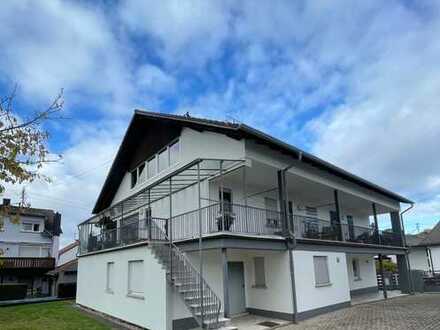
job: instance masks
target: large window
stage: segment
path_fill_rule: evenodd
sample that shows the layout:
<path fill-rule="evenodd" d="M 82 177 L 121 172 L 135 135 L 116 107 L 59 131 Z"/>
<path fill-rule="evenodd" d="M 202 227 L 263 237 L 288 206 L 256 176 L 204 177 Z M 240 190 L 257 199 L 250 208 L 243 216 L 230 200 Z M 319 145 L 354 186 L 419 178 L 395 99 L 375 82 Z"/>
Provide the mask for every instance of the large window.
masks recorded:
<path fill-rule="evenodd" d="M 330 285 L 330 281 L 328 265 L 328 257 L 326 256 L 314 256 L 313 258 L 314 268 L 315 280 L 315 284 L 317 287 L 322 286 Z"/>
<path fill-rule="evenodd" d="M 19 249 L 19 256 L 22 257 L 41 257 L 41 250 L 40 246 L 20 246 Z"/>
<path fill-rule="evenodd" d="M 264 257 L 255 257 L 254 260 L 254 268 L 255 280 L 254 287 L 259 288 L 264 288 L 266 287 L 265 268 Z"/>
<path fill-rule="evenodd" d="M 166 169 L 169 165 L 168 149 L 163 149 L 158 155 L 158 171 L 160 172 Z"/>
<path fill-rule="evenodd" d="M 180 153 L 180 144 L 178 139 L 177 141 L 170 145 L 169 150 L 169 162 L 171 166 L 179 161 Z"/>
<path fill-rule="evenodd" d="M 142 260 L 128 261 L 128 295 L 134 297 L 139 298 L 143 298 L 144 292 L 143 286 L 144 280 L 144 269 Z"/>
<path fill-rule="evenodd" d="M 181 141 L 177 140 L 165 147 L 158 153 L 153 156 L 146 161 L 142 163 L 135 169 L 131 173 L 131 188 L 134 188 L 138 183 L 142 183 L 145 179 L 149 179 L 153 177 L 170 166 L 178 162 L 180 158 L 180 142 Z"/>
<path fill-rule="evenodd" d="M 106 291 L 109 293 L 113 293 L 114 287 L 114 262 L 109 262 L 107 263 L 106 274 Z"/>

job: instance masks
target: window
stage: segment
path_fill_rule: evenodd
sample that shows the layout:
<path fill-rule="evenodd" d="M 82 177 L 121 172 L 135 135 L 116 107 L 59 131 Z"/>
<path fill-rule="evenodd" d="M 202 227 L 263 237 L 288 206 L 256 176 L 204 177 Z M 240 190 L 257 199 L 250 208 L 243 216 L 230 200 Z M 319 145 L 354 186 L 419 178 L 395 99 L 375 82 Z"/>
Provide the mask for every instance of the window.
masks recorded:
<path fill-rule="evenodd" d="M 223 206 L 224 207 L 225 213 L 232 213 L 232 192 L 230 189 L 224 188 L 223 187 L 223 205 L 220 206 L 222 210 Z M 219 191 L 219 200 L 222 201 L 222 191 L 220 188 Z"/>
<path fill-rule="evenodd" d="M 171 166 L 179 161 L 180 149 L 180 145 L 179 140 L 170 145 L 169 150 L 169 160 Z"/>
<path fill-rule="evenodd" d="M 314 256 L 313 259 L 314 264 L 315 284 L 317 287 L 321 286 L 325 286 L 330 284 L 329 272 L 328 265 L 328 257 L 326 256 Z"/>
<path fill-rule="evenodd" d="M 350 241 L 354 241 L 355 239 L 355 229 L 353 221 L 353 216 L 349 215 L 347 215 L 347 220 L 349 235 L 349 239 Z"/>
<path fill-rule="evenodd" d="M 132 171 L 131 172 L 131 188 L 135 187 L 137 183 L 137 169 L 136 169 Z"/>
<path fill-rule="evenodd" d="M 114 285 L 114 262 L 109 262 L 107 263 L 106 276 L 106 291 L 109 293 L 113 293 Z"/>
<path fill-rule="evenodd" d="M 138 166 L 138 179 L 141 183 L 142 182 L 145 180 L 144 168 L 145 170 L 145 163 L 142 163 L 142 164 Z"/>
<path fill-rule="evenodd" d="M 143 286 L 144 279 L 143 262 L 142 260 L 137 260 L 133 261 L 128 261 L 128 295 L 139 298 L 143 298 L 144 291 Z"/>
<path fill-rule="evenodd" d="M 4 231 L 5 230 L 4 221 L 3 219 L 0 219 L 0 231 Z"/>
<path fill-rule="evenodd" d="M 264 257 L 255 257 L 254 260 L 254 266 L 255 282 L 254 287 L 259 288 L 266 288 L 265 271 Z"/>
<path fill-rule="evenodd" d="M 156 175 L 156 158 L 154 157 L 147 162 L 147 177 L 150 178 L 151 178 Z"/>
<path fill-rule="evenodd" d="M 355 258 L 356 259 L 352 259 L 353 276 L 355 280 L 359 280 L 361 279 L 360 275 L 359 260 Z"/>
<path fill-rule="evenodd" d="M 19 256 L 22 257 L 40 257 L 40 247 L 38 246 L 20 246 L 19 249 Z"/>
<path fill-rule="evenodd" d="M 23 222 L 22 225 L 22 229 L 23 231 L 32 232 L 40 232 L 40 224 L 38 223 Z"/>
<path fill-rule="evenodd" d="M 168 153 L 168 149 L 163 149 L 158 155 L 158 172 L 160 172 L 166 169 L 169 165 Z"/>

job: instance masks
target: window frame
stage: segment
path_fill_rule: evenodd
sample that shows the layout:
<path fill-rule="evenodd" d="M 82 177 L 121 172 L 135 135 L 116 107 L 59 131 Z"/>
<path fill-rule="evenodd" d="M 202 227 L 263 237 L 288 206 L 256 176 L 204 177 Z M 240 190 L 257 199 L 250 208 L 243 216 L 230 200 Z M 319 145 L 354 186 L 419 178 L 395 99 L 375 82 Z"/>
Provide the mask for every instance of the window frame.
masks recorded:
<path fill-rule="evenodd" d="M 266 275 L 265 266 L 265 258 L 261 256 L 257 256 L 253 258 L 254 268 L 254 283 L 253 288 L 259 288 L 266 289 L 267 287 Z M 259 274 L 259 276 L 256 275 Z"/>
<path fill-rule="evenodd" d="M 352 261 L 352 269 L 353 277 L 355 281 L 359 281 L 363 279 L 361 278 L 360 273 L 360 263 L 358 258 L 353 258 Z"/>
<path fill-rule="evenodd" d="M 114 272 L 115 262 L 113 261 L 111 261 L 106 263 L 106 286 L 105 291 L 110 294 L 113 294 L 114 292 L 113 287 Z M 111 272 L 112 270 L 113 274 L 111 274 L 110 270 Z M 113 277 L 111 276 L 112 275 L 113 275 Z"/>
<path fill-rule="evenodd" d="M 127 296 L 130 297 L 140 299 L 144 299 L 144 297 L 145 291 L 136 291 L 131 288 L 131 280 L 132 282 L 131 276 L 132 268 L 129 266 L 136 263 L 140 263 L 142 268 L 142 273 L 144 273 L 143 269 L 144 265 L 144 260 L 138 259 L 136 260 L 128 260 L 127 275 Z M 145 274 L 141 274 L 141 278 L 143 278 Z"/>
<path fill-rule="evenodd" d="M 330 276 L 329 264 L 328 260 L 328 256 L 322 255 L 316 255 L 314 256 L 313 257 L 313 263 L 314 273 L 315 287 L 320 287 L 331 286 L 332 284 Z M 321 264 L 325 265 L 325 268 L 327 281 L 319 281 L 318 283 L 318 277 L 322 277 L 317 275 L 319 270 L 317 260 L 324 260 L 324 263 Z"/>
<path fill-rule="evenodd" d="M 39 233 L 43 232 L 43 227 L 41 223 L 33 221 L 22 221 L 21 224 L 21 230 L 22 232 L 31 233 Z M 25 229 L 25 225 L 31 225 L 31 230 Z M 38 231 L 34 230 L 35 226 L 38 226 Z"/>

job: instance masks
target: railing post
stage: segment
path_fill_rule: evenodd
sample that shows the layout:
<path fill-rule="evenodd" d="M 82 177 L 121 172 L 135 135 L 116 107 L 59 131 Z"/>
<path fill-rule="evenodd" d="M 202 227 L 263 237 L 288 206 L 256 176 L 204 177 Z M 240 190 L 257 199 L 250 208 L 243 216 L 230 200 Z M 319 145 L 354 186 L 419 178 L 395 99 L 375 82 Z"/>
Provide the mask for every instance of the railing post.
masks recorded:
<path fill-rule="evenodd" d="M 172 180 L 170 177 L 169 182 L 169 242 L 169 246 L 170 266 L 170 277 L 172 281 L 173 279 L 173 264 L 172 251 L 173 233 L 172 226 L 173 228 L 172 213 Z"/>
<path fill-rule="evenodd" d="M 225 231 L 225 217 L 224 196 L 223 177 L 223 160 L 220 161 L 220 166 L 219 170 L 220 174 L 220 204 L 221 218 L 221 222 L 222 226 L 221 227 L 222 231 Z"/>
<path fill-rule="evenodd" d="M 243 167 L 243 179 L 242 177 L 243 183 L 243 191 L 245 210 L 245 230 L 247 234 L 248 232 L 248 210 L 247 199 L 246 180 L 246 163 Z"/>
<path fill-rule="evenodd" d="M 202 327 L 203 329 L 204 315 L 204 310 L 203 305 L 204 307 L 203 294 L 203 261 L 202 238 L 202 234 L 203 230 L 202 225 L 201 194 L 200 179 L 200 163 L 197 163 L 197 176 L 198 198 L 198 210 L 199 232 L 199 257 L 200 267 L 199 265 L 200 270 L 199 275 L 200 273 L 199 286 L 200 293 L 201 309 L 201 321 Z"/>

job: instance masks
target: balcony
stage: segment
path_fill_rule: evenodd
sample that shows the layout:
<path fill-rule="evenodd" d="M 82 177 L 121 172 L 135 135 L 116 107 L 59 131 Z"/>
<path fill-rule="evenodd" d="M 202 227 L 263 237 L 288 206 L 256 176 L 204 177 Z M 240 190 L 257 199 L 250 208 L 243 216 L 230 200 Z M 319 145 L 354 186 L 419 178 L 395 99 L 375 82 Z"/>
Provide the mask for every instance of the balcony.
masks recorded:
<path fill-rule="evenodd" d="M 123 246 L 150 240 L 161 240 L 166 241 L 170 238 L 175 242 L 200 238 L 200 234 L 205 238 L 219 233 L 224 234 L 255 236 L 271 238 L 283 236 L 282 217 L 280 212 L 266 209 L 227 203 L 223 205 L 217 203 L 205 207 L 175 216 L 170 219 L 155 218 L 139 220 L 134 220 L 118 228 L 107 230 L 101 230 L 101 233 L 90 235 L 81 240 L 81 254 L 85 253 Z M 299 215 L 290 215 L 289 220 L 292 224 L 297 239 L 328 241 L 336 241 L 359 244 L 369 244 L 385 246 L 401 246 L 400 235 L 387 230 L 383 231 L 378 231 L 371 227 L 365 227 L 346 224 L 333 223 L 327 220 Z"/>
<path fill-rule="evenodd" d="M 2 270 L 11 269 L 43 269 L 50 270 L 55 267 L 55 259 L 50 257 L 46 258 L 38 257 L 2 257 L 0 260 L 0 267 Z"/>

